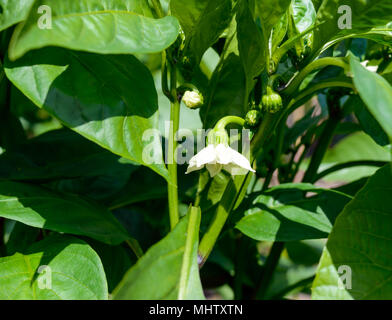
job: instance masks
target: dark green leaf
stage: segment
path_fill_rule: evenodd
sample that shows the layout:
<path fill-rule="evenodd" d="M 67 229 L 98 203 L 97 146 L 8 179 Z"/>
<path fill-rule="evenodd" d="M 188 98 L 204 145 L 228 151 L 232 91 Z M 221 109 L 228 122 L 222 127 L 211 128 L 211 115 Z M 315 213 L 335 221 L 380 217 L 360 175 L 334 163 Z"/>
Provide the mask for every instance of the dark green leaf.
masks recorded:
<path fill-rule="evenodd" d="M 84 235 L 109 244 L 118 244 L 129 238 L 127 233 L 111 213 L 100 207 L 84 200 L 79 197 L 57 193 L 41 187 L 27 184 L 12 182 L 0 181 L 0 216 L 18 221 L 33 227 L 43 228 L 55 231 L 79 235 Z"/>
<path fill-rule="evenodd" d="M 185 55 L 192 55 L 194 58 L 194 63 L 199 64 L 205 51 L 217 41 L 219 37 L 229 24 L 232 17 L 232 0 L 171 0 L 170 3 L 171 12 L 179 20 L 185 35 L 185 43 L 184 45 Z"/>
<path fill-rule="evenodd" d="M 365 186 L 345 208 L 338 218 L 330 235 L 325 249 L 321 259 L 316 278 L 313 284 L 312 299 L 359 299 L 363 300 L 392 299 L 392 284 L 389 280 L 392 275 L 392 246 L 392 241 L 390 229 L 392 221 L 392 203 L 391 192 L 392 170 L 391 165 L 387 165 L 370 178 Z M 347 276 L 350 283 L 343 281 L 344 277 L 340 276 Z M 351 283 L 351 289 L 344 286 Z"/>
<path fill-rule="evenodd" d="M 10 45 L 9 52 L 10 59 L 14 60 L 21 57 L 30 50 L 37 49 L 47 46 L 59 46 L 71 49 L 106 54 L 135 54 L 160 52 L 170 46 L 177 38 L 179 31 L 179 25 L 176 18 L 169 16 L 159 19 L 151 19 L 151 12 L 146 1 L 142 0 L 70 0 L 66 2 L 54 0 L 36 0 L 27 20 L 16 28 Z M 38 13 L 38 8 L 44 5 L 51 9 L 51 16 L 52 24 L 46 28 L 42 28 L 41 24 L 47 23 L 45 13 Z"/>

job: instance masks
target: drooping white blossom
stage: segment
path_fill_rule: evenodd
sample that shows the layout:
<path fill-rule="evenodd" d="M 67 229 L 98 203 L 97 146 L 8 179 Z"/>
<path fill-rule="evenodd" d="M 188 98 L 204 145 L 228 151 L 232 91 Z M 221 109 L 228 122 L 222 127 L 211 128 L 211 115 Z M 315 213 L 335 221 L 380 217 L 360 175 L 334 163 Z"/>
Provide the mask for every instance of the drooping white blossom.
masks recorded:
<path fill-rule="evenodd" d="M 206 167 L 212 177 L 218 174 L 222 169 L 228 172 L 232 175 L 245 175 L 249 171 L 255 172 L 252 168 L 248 159 L 244 156 L 238 152 L 228 146 L 224 144 L 210 144 L 205 148 L 203 149 L 193 157 L 191 159 L 188 167 L 187 174 L 194 171 L 199 170 Z"/>

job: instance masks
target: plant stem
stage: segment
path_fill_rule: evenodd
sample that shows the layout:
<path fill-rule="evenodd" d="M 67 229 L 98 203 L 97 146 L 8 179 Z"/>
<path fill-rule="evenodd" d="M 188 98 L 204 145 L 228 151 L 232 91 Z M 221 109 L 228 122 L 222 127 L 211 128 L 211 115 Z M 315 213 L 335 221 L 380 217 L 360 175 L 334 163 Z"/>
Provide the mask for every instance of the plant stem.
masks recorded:
<path fill-rule="evenodd" d="M 159 0 L 151 0 L 151 2 L 155 11 L 157 15 L 157 18 L 162 18 L 164 15 L 163 10 L 161 4 Z"/>
<path fill-rule="evenodd" d="M 302 288 L 306 287 L 315 280 L 315 276 L 311 276 L 311 277 L 306 278 L 299 281 L 287 287 L 276 294 L 272 297 L 268 299 L 271 300 L 278 300 L 284 297 L 286 294 L 299 287 L 303 287 Z"/>
<path fill-rule="evenodd" d="M 302 182 L 312 182 L 316 176 L 318 169 L 331 142 L 335 131 L 340 121 L 340 116 L 331 116 L 327 121 L 322 133 L 318 144 L 315 150 L 308 168 L 307 169 Z"/>
<path fill-rule="evenodd" d="M 175 65 L 168 60 L 168 55 L 166 55 L 166 61 L 162 62 L 167 65 L 170 77 L 170 94 L 167 95 L 171 103 L 170 121 L 170 125 L 168 141 L 168 152 L 167 156 L 170 181 L 168 184 L 168 198 L 170 222 L 171 229 L 172 231 L 179 221 L 178 194 L 177 171 L 177 133 L 179 128 L 180 110 L 180 103 L 177 97 L 177 71 Z"/>
<path fill-rule="evenodd" d="M 284 248 L 284 242 L 277 242 L 276 240 L 273 244 L 269 255 L 264 266 L 264 270 L 260 281 L 257 287 L 256 294 L 256 299 L 261 299 L 261 300 L 265 299 L 265 295 L 272 279 L 273 274 L 278 263 L 282 252 Z"/>
<path fill-rule="evenodd" d="M 136 239 L 132 238 L 128 239 L 130 240 L 126 240 L 126 242 L 131 249 L 134 253 L 138 259 L 142 257 L 143 256 L 143 252 L 138 241 Z"/>
<path fill-rule="evenodd" d="M 313 71 L 317 69 L 320 69 L 327 66 L 335 66 L 340 67 L 344 69 L 348 68 L 349 64 L 347 63 L 345 58 L 331 57 L 325 57 L 314 61 L 301 70 L 287 85 L 283 90 L 282 88 L 282 93 L 286 94 L 287 96 L 291 96 L 299 87 L 305 78 Z"/>

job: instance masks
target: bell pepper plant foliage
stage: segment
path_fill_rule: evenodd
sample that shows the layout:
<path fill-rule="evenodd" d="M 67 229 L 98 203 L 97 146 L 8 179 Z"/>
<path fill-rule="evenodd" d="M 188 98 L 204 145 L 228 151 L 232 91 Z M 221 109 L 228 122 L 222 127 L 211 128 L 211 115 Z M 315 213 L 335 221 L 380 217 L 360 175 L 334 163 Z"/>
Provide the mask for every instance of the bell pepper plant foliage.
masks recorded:
<path fill-rule="evenodd" d="M 391 163 L 392 123 L 392 1 L 386 0 L 49 0 L 0 0 L 0 299 L 211 299 L 297 299 L 306 296 L 316 299 L 392 299 L 392 168 Z"/>

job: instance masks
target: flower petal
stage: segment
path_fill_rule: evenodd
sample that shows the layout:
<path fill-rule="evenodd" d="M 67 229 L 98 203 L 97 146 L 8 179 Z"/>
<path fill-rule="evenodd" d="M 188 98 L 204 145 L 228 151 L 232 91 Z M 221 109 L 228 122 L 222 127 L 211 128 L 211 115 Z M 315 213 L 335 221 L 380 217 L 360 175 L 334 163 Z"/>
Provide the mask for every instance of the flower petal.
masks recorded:
<path fill-rule="evenodd" d="M 226 165 L 232 162 L 232 158 L 233 154 L 231 151 L 235 151 L 234 150 L 227 146 L 222 144 L 218 144 L 215 148 L 217 162 L 223 165 Z"/>
<path fill-rule="evenodd" d="M 216 155 L 215 148 L 213 145 L 209 145 L 194 156 L 190 159 L 188 168 L 186 174 L 187 174 L 194 171 L 202 169 L 207 163 L 216 163 Z"/>
<path fill-rule="evenodd" d="M 231 150 L 228 150 L 225 152 L 230 153 L 231 160 L 232 158 L 231 164 L 233 164 L 241 168 L 245 169 L 249 171 L 255 172 L 255 170 L 253 170 L 248 159 L 244 156 L 238 152 L 231 148 L 228 148 Z"/>

